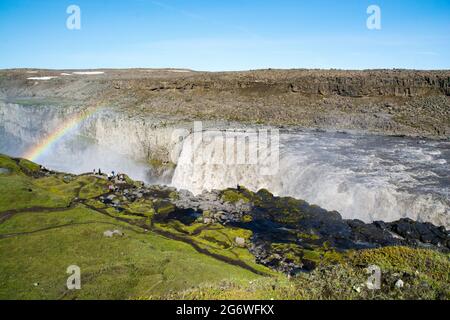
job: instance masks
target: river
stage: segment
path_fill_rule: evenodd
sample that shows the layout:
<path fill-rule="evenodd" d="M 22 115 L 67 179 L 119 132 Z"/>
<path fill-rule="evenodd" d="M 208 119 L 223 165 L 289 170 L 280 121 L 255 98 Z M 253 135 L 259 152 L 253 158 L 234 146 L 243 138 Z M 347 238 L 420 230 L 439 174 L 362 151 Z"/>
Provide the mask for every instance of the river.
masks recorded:
<path fill-rule="evenodd" d="M 204 190 L 219 189 L 241 185 L 255 191 L 264 188 L 279 196 L 290 196 L 305 200 L 329 210 L 339 211 L 344 218 L 358 219 L 368 222 L 380 220 L 391 221 L 406 217 L 450 227 L 450 142 L 357 133 L 320 132 L 309 130 L 280 131 L 276 170 L 263 174 L 257 164 L 219 163 L 209 164 L 191 161 L 195 155 L 209 151 L 216 153 L 222 148 L 223 141 L 210 139 L 195 144 L 192 133 L 182 141 L 176 156 L 177 166 L 168 183 L 177 188 L 199 193 Z M 131 177 L 150 183 L 158 183 L 145 159 L 144 151 L 146 145 L 143 141 L 153 134 L 159 135 L 158 143 L 167 147 L 171 131 L 146 131 L 143 139 L 145 122 L 137 124 L 122 122 L 131 121 L 128 117 L 111 119 L 111 113 L 79 124 L 39 154 L 35 160 L 50 169 L 75 173 L 84 173 L 100 168 L 105 172 L 127 172 Z M 66 120 L 67 115 L 64 109 L 50 109 L 46 107 L 21 106 L 16 104 L 0 104 L 0 153 L 20 157 Z M 207 137 L 224 136 L 221 131 L 203 132 Z M 233 139 L 246 133 L 238 132 L 224 139 Z M 219 142 L 220 146 L 210 146 Z"/>

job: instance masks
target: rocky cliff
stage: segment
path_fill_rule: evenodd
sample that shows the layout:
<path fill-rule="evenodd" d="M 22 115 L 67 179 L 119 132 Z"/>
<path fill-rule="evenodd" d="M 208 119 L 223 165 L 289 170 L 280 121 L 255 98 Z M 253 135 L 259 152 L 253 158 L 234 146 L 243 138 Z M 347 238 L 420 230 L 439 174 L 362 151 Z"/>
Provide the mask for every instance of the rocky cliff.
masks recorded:
<path fill-rule="evenodd" d="M 173 70 L 134 69 L 130 70 L 105 70 L 92 74 L 76 74 L 70 70 L 0 70 L 0 98 L 37 97 L 87 105 L 102 105 L 118 107 L 133 114 L 176 119 L 191 120 L 195 119 L 299 126 L 329 129 L 353 129 L 393 134 L 418 135 L 448 138 L 450 130 L 450 71 L 379 70 L 361 71 L 319 70 L 260 70 L 256 71 L 211 73 L 186 70 Z"/>

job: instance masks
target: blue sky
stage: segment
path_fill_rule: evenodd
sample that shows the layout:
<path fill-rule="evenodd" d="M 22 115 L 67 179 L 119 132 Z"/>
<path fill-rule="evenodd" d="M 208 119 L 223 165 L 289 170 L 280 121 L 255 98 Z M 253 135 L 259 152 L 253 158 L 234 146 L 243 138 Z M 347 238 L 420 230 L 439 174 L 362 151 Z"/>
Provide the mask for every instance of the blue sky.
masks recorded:
<path fill-rule="evenodd" d="M 240 70 L 266 68 L 323 68 L 358 69 L 383 68 L 450 69 L 450 0 L 442 0 L 222 0 L 59 0 L 0 0 L 0 68 L 26 67 L 53 68 L 159 67 L 190 68 L 198 70 Z M 81 8 L 81 30 L 70 30 L 66 29 L 67 7 L 73 3 Z M 370 30 L 366 28 L 367 7 L 374 4 L 381 8 L 381 30 Z"/>

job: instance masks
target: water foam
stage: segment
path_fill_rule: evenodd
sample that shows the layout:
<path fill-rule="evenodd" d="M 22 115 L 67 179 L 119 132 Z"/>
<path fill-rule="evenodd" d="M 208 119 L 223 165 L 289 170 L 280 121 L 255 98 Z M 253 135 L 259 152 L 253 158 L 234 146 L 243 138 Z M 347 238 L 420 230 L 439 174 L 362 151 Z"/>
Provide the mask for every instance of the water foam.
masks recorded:
<path fill-rule="evenodd" d="M 197 145 L 193 144 L 193 136 L 188 136 L 181 145 L 177 166 L 171 180 L 171 172 L 163 172 L 163 176 L 155 176 L 144 161 L 162 147 L 172 148 L 171 139 L 172 128 L 154 129 L 145 121 L 137 121 L 121 115 L 105 113 L 97 116 L 81 126 L 80 131 L 66 137 L 40 158 L 39 162 L 51 169 L 76 173 L 87 172 L 100 167 L 106 172 L 114 170 L 129 173 L 133 178 L 152 183 L 169 183 L 180 189 L 186 189 L 198 194 L 204 190 L 221 189 L 242 185 L 255 191 L 265 188 L 280 196 L 292 196 L 316 204 L 329 210 L 338 210 L 345 218 L 356 218 L 366 221 L 381 220 L 390 221 L 405 217 L 449 227 L 450 207 L 450 142 L 445 142 L 366 135 L 313 132 L 283 133 L 280 138 L 280 162 L 276 174 L 265 174 L 258 165 L 249 164 L 193 163 L 192 158 L 207 149 L 221 159 L 227 156 L 222 146 L 213 146 L 221 140 L 208 139 Z M 19 157 L 31 145 L 36 144 L 66 118 L 70 108 L 38 107 L 30 108 L 12 104 L 0 105 L 0 152 Z M 222 133 L 216 131 L 205 133 L 213 137 Z M 234 139 L 242 133 L 237 132 L 226 139 Z"/>
<path fill-rule="evenodd" d="M 300 133 L 281 135 L 279 171 L 276 175 L 261 175 L 257 165 L 222 164 L 208 165 L 191 162 L 196 153 L 206 151 L 199 145 L 195 145 L 190 136 L 185 141 L 172 182 L 175 187 L 189 190 L 198 194 L 204 190 L 221 189 L 242 185 L 254 191 L 265 188 L 280 196 L 290 196 L 306 200 L 329 210 L 337 210 L 346 218 L 358 219 L 368 222 L 379 220 L 392 221 L 407 217 L 421 221 L 428 221 L 438 225 L 450 226 L 449 183 L 444 181 L 450 176 L 450 169 L 446 162 L 450 155 L 448 143 L 431 142 L 423 143 L 414 140 L 364 135 L 349 135 L 329 133 L 298 132 Z"/>

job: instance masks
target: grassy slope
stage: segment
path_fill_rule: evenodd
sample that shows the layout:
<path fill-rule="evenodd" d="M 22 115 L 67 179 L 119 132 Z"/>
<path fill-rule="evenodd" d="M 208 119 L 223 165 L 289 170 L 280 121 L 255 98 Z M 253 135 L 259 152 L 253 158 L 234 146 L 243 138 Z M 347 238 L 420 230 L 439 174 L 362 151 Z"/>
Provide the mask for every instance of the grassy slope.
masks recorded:
<path fill-rule="evenodd" d="M 125 299 L 140 296 L 157 296 L 194 287 L 203 282 L 217 282 L 231 278 L 246 282 L 258 278 L 258 276 L 241 268 L 224 263 L 199 253 L 187 244 L 167 239 L 102 214 L 79 205 L 75 207 L 52 212 L 41 211 L 19 212 L 0 224 L 0 299 L 51 299 L 66 298 Z M 102 181 L 96 182 L 90 177 L 80 177 L 64 183 L 54 177 L 34 179 L 22 173 L 26 168 L 5 157 L 0 157 L 0 167 L 12 169 L 11 174 L 0 174 L 0 212 L 15 209 L 37 207 L 54 208 L 67 206 L 72 198 L 77 194 L 87 198 L 97 196 L 101 190 Z M 82 278 L 82 291 L 66 291 L 66 268 L 74 264 L 81 268 Z M 125 232 L 125 236 L 111 239 L 103 236 L 103 231 L 119 229 Z"/>
<path fill-rule="evenodd" d="M 151 233 L 146 234 L 137 228 L 127 227 L 125 223 L 119 223 L 113 219 L 84 208 L 76 208 L 71 211 L 47 213 L 23 213 L 15 216 L 0 226 L 0 234 L 35 231 L 48 227 L 66 226 L 3 239 L 0 239 L 0 281 L 2 285 L 0 289 L 0 298 L 39 299 L 76 298 L 115 299 L 125 299 L 140 295 L 155 295 L 186 289 L 207 281 L 216 281 L 231 278 L 249 280 L 257 277 L 242 269 L 225 264 L 197 253 L 187 244 L 165 239 Z M 82 273 L 82 290 L 74 292 L 67 292 L 65 285 L 68 276 L 65 272 L 67 267 L 74 264 L 79 265 Z M 125 237 L 111 239 L 103 237 L 103 232 L 110 229 L 119 229 L 125 231 Z"/>
<path fill-rule="evenodd" d="M 310 274 L 302 274 L 290 280 L 282 275 L 272 273 L 273 277 L 262 277 L 244 269 L 198 253 L 191 245 L 165 238 L 141 228 L 114 218 L 128 215 L 115 213 L 113 218 L 79 203 L 73 203 L 74 198 L 89 199 L 102 194 L 106 187 L 105 181 L 94 177 L 59 174 L 48 177 L 32 177 L 38 168 L 30 162 L 14 160 L 0 155 L 0 168 L 8 169 L 9 173 L 0 173 L 0 299 L 124 299 L 133 298 L 156 299 L 379 299 L 450 299 L 450 268 L 449 255 L 433 251 L 396 247 L 338 254 L 338 263 L 323 264 Z M 228 258 L 237 259 L 262 272 L 269 272 L 265 267 L 256 265 L 252 256 L 246 249 L 236 247 L 232 240 L 237 236 L 247 239 L 252 235 L 247 231 L 216 225 L 208 227 L 195 223 L 188 227 L 175 221 L 168 224 L 156 224 L 159 229 L 193 241 L 201 248 Z M 367 278 L 365 267 L 375 263 L 383 269 L 383 290 L 373 291 L 365 289 L 363 285 Z M 82 269 L 82 291 L 66 291 L 66 267 L 76 264 Z M 131 211 L 148 214 L 149 219 L 154 215 L 154 208 L 150 203 L 137 201 L 131 205 Z M 125 232 L 125 237 L 104 238 L 103 231 L 119 229 Z M 405 281 L 405 288 L 397 289 L 394 285 L 399 278 Z M 236 200 L 229 193 L 230 201 Z M 10 210 L 22 209 L 18 213 Z"/>
<path fill-rule="evenodd" d="M 450 300 L 450 269 L 449 256 L 429 250 L 424 250 L 401 247 L 387 247 L 381 249 L 350 252 L 342 256 L 343 260 L 342 264 L 321 265 L 311 273 L 305 273 L 289 280 L 284 277 L 277 277 L 266 279 L 258 279 L 254 281 L 243 283 L 231 279 L 218 284 L 202 284 L 196 288 L 177 293 L 170 293 L 162 298 L 167 299 L 234 299 L 267 300 L 271 299 L 280 300 L 340 300 L 379 299 L 389 300 L 396 299 L 419 300 L 425 299 L 430 300 L 441 299 Z M 375 264 L 381 268 L 381 290 L 369 290 L 365 286 L 368 276 L 366 267 Z M 404 287 L 398 289 L 395 285 L 400 278 L 404 283 Z"/>

